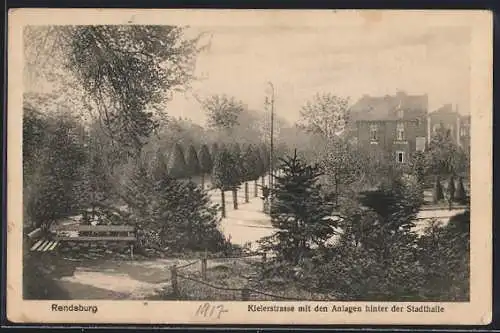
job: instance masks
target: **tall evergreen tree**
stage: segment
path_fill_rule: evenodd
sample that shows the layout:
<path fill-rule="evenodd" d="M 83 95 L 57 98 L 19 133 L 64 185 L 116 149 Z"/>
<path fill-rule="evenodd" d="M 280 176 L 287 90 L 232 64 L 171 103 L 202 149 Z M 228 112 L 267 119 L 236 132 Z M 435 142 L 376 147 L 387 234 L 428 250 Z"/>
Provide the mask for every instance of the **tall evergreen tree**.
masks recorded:
<path fill-rule="evenodd" d="M 297 264 L 310 254 L 311 246 L 324 244 L 334 233 L 335 221 L 330 217 L 331 209 L 322 196 L 318 179 L 321 175 L 318 165 L 308 165 L 297 157 L 296 151 L 293 156 L 288 157 L 281 162 L 282 175 L 276 177 L 273 205 L 271 212 L 272 225 L 279 230 L 264 241 L 268 243 L 268 247 L 278 253 L 278 259 Z"/>
<path fill-rule="evenodd" d="M 233 155 L 234 163 L 233 167 L 236 176 L 235 177 L 233 185 L 231 189 L 232 193 L 233 201 L 233 207 L 236 211 L 238 208 L 238 197 L 237 193 L 240 186 L 243 181 L 243 174 L 245 173 L 243 163 L 242 155 L 240 146 L 237 142 L 231 145 L 231 154 Z"/>
<path fill-rule="evenodd" d="M 212 143 L 210 150 L 211 158 L 212 156 L 212 161 L 214 161 L 220 149 L 219 145 L 218 144 L 214 142 L 215 143 Z"/>
<path fill-rule="evenodd" d="M 185 178 L 187 176 L 186 169 L 186 164 L 183 150 L 180 144 L 175 144 L 172 152 L 167 166 L 169 174 L 172 178 L 179 179 Z"/>
<path fill-rule="evenodd" d="M 258 178 L 257 168 L 256 164 L 255 155 L 252 145 L 249 145 L 246 150 L 242 158 L 242 180 L 244 181 L 245 193 L 245 202 L 248 203 L 249 201 L 249 196 L 248 181 L 255 180 Z"/>
<path fill-rule="evenodd" d="M 435 203 L 435 204 L 444 199 L 443 191 L 439 176 L 436 176 L 435 187 L 434 185 L 433 194 L 433 203 Z"/>
<path fill-rule="evenodd" d="M 201 176 L 201 186 L 204 190 L 205 186 L 205 178 L 206 174 L 210 174 L 212 171 L 213 165 L 213 161 L 208 148 L 206 145 L 202 145 L 202 146 L 199 153 L 199 157 Z"/>
<path fill-rule="evenodd" d="M 200 175 L 201 171 L 200 163 L 198 158 L 197 153 L 193 145 L 191 145 L 188 150 L 188 153 L 186 158 L 186 162 L 187 172 L 190 178 L 191 177 Z"/>
<path fill-rule="evenodd" d="M 447 187 L 448 193 L 449 208 L 451 209 L 452 202 L 455 201 L 455 194 L 456 190 L 455 185 L 455 180 L 453 176 L 450 176 L 448 183 L 448 189 Z"/>
<path fill-rule="evenodd" d="M 140 227 L 141 233 L 139 239 L 143 247 L 181 251 L 185 249 L 200 250 L 207 249 L 217 251 L 225 240 L 217 228 L 218 221 L 216 205 L 211 204 L 208 194 L 193 183 L 180 181 L 171 177 L 168 173 L 155 179 L 141 163 L 139 163 L 127 187 L 126 197 L 131 213 L 131 219 Z"/>
<path fill-rule="evenodd" d="M 264 164 L 259 150 L 257 149 L 256 149 L 253 151 L 254 155 L 254 159 L 255 169 L 253 177 L 254 177 L 254 197 L 258 197 L 258 185 L 257 183 L 260 176 L 263 180 L 264 166 Z"/>
<path fill-rule="evenodd" d="M 463 178 L 461 177 L 459 177 L 458 184 L 456 192 L 456 201 L 460 204 L 466 204 L 467 198 L 466 192 L 465 189 L 463 182 Z"/>

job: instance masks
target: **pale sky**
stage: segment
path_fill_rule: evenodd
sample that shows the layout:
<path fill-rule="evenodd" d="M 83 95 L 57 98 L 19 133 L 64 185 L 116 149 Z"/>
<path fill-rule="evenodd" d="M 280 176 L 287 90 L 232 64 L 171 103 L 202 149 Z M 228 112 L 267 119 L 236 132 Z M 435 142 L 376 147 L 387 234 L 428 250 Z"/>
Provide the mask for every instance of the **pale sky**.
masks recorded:
<path fill-rule="evenodd" d="M 424 21 L 422 26 L 387 25 L 377 24 L 370 26 L 333 26 L 315 27 L 309 26 L 283 27 L 249 26 L 221 27 L 213 26 L 190 28 L 195 31 L 210 31 L 213 35 L 210 49 L 199 56 L 197 64 L 197 74 L 205 79 L 193 84 L 193 92 L 202 98 L 217 93 L 226 93 L 244 101 L 249 108 L 262 110 L 266 92 L 270 92 L 266 81 L 272 81 L 276 89 L 276 113 L 291 121 L 297 121 L 301 106 L 317 92 L 327 92 L 350 98 L 354 102 L 364 94 L 380 96 L 402 90 L 410 94 L 428 94 L 430 111 L 448 103 L 457 104 L 461 113 L 469 113 L 470 67 L 469 53 L 470 45 L 470 31 L 466 28 L 456 27 L 426 27 Z M 199 123 L 205 122 L 203 112 L 191 93 L 181 94 L 176 94 L 168 108 L 168 114 L 190 118 Z"/>

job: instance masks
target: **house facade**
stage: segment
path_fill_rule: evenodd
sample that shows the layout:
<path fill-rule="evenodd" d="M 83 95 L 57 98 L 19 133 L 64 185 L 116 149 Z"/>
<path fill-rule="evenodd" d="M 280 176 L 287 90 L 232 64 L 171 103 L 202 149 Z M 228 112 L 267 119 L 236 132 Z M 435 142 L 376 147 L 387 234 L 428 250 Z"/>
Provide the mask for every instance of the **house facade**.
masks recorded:
<path fill-rule="evenodd" d="M 456 143 L 458 145 L 462 147 L 466 150 L 470 148 L 470 115 L 461 115 L 458 111 L 458 107 L 453 108 L 452 104 L 447 104 L 428 114 L 428 130 L 427 139 L 429 143 L 433 134 L 441 127 L 443 127 L 449 130 L 451 136 Z"/>
<path fill-rule="evenodd" d="M 407 163 L 415 151 L 425 151 L 427 143 L 428 117 L 428 95 L 409 95 L 403 92 L 399 92 L 392 96 L 388 95 L 381 97 L 364 96 L 351 108 L 350 123 L 350 132 L 359 147 L 391 156 L 397 163 Z"/>
<path fill-rule="evenodd" d="M 364 96 L 351 107 L 348 128 L 348 134 L 352 141 L 356 142 L 359 147 L 371 152 L 383 154 L 392 158 L 398 163 L 407 163 L 416 151 L 425 151 L 434 133 L 442 126 L 449 130 L 452 137 L 456 144 L 467 150 L 470 149 L 470 116 L 460 114 L 457 107 L 453 108 L 452 104 L 446 104 L 431 113 L 428 112 L 428 95 L 409 95 L 403 92 L 399 92 L 394 95 L 387 95 L 382 97 Z"/>

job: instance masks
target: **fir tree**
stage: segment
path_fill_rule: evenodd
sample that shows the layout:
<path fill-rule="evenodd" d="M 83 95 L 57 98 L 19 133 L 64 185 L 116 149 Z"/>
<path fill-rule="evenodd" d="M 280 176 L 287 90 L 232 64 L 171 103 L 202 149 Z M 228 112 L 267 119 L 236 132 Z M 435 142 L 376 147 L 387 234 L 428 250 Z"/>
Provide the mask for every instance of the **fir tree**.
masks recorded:
<path fill-rule="evenodd" d="M 237 193 L 240 186 L 243 181 L 243 176 L 245 172 L 242 159 L 241 149 L 239 143 L 234 143 L 231 148 L 231 153 L 233 156 L 234 163 L 233 165 L 235 177 L 233 184 L 231 188 L 233 200 L 233 207 L 236 211 L 238 208 L 238 198 Z"/>
<path fill-rule="evenodd" d="M 262 180 L 263 179 L 264 167 L 264 163 L 263 163 L 261 155 L 258 149 L 254 150 L 254 161 L 255 166 L 254 177 L 254 196 L 257 197 L 258 195 L 258 186 L 257 181 L 258 183 L 258 178 L 262 176 Z"/>
<path fill-rule="evenodd" d="M 249 201 L 249 196 L 248 181 L 252 180 L 256 180 L 258 177 L 258 173 L 256 173 L 255 152 L 250 144 L 242 157 L 242 179 L 245 183 L 244 182 L 245 192 L 245 202 L 248 203 Z"/>
<path fill-rule="evenodd" d="M 463 182 L 463 178 L 461 176 L 458 181 L 458 184 L 456 192 L 456 201 L 461 204 L 466 204 L 467 198 L 466 192 L 465 189 Z"/>
<path fill-rule="evenodd" d="M 176 179 L 181 179 L 186 177 L 186 164 L 184 155 L 182 147 L 178 144 L 175 144 L 172 152 L 167 166 L 168 170 L 170 176 Z"/>
<path fill-rule="evenodd" d="M 297 157 L 296 151 L 294 155 L 282 160 L 282 174 L 276 178 L 275 187 L 273 191 L 274 198 L 271 213 L 272 225 L 279 230 L 265 241 L 271 249 L 277 252 L 279 259 L 296 264 L 309 255 L 311 246 L 321 245 L 333 235 L 336 224 L 330 217 L 332 211 L 330 207 L 325 201 L 321 193 L 318 179 L 321 175 L 318 165 L 308 165 Z"/>
<path fill-rule="evenodd" d="M 449 201 L 453 202 L 455 199 L 455 194 L 456 190 L 455 185 L 455 180 L 453 176 L 450 176 L 448 183 L 448 195 Z"/>
<path fill-rule="evenodd" d="M 200 164 L 195 148 L 191 145 L 189 148 L 187 156 L 186 161 L 187 172 L 189 177 L 197 176 L 200 174 L 201 170 Z"/>
<path fill-rule="evenodd" d="M 440 179 L 437 175 L 435 185 L 433 191 L 433 201 L 435 204 L 442 200 L 444 197 L 442 186 L 440 182 Z"/>
<path fill-rule="evenodd" d="M 167 173 L 160 176 L 160 170 L 157 170 L 157 179 L 153 178 L 142 164 L 138 164 L 128 184 L 125 199 L 131 211 L 131 218 L 140 228 L 139 240 L 143 247 L 160 250 L 167 249 L 177 251 L 181 251 L 185 249 L 200 250 L 206 249 L 215 251 L 220 249 L 224 242 L 224 238 L 217 228 L 219 220 L 217 213 L 218 207 L 210 202 L 208 194 L 192 182 L 186 182 L 175 179 Z M 159 236 L 151 241 L 151 235 Z"/>
<path fill-rule="evenodd" d="M 213 166 L 213 162 L 212 157 L 211 157 L 207 146 L 206 145 L 202 145 L 202 146 L 199 153 L 199 157 L 201 176 L 201 186 L 204 190 L 205 186 L 205 178 L 206 174 L 210 174 L 212 171 Z"/>
<path fill-rule="evenodd" d="M 215 160 L 218 153 L 220 149 L 219 145 L 217 143 L 213 143 L 211 146 L 210 152 L 212 159 L 213 162 Z"/>

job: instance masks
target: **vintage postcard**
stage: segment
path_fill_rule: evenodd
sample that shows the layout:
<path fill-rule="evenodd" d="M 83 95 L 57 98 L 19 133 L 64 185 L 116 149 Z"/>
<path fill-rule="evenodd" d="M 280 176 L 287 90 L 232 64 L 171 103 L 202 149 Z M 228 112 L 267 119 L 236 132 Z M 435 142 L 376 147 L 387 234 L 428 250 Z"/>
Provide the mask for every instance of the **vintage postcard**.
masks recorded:
<path fill-rule="evenodd" d="M 489 324 L 492 312 L 492 15 L 489 11 L 289 10 L 20 9 L 9 12 L 8 97 L 7 318 L 16 323 L 226 324 Z"/>

